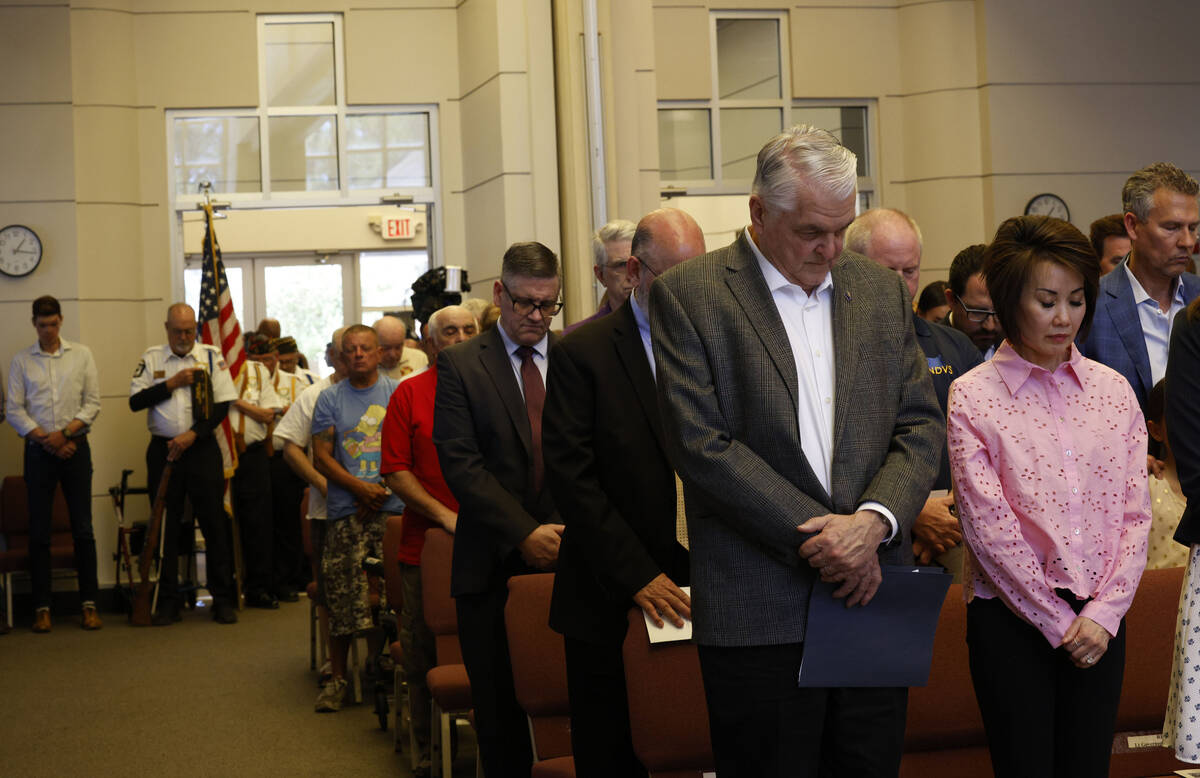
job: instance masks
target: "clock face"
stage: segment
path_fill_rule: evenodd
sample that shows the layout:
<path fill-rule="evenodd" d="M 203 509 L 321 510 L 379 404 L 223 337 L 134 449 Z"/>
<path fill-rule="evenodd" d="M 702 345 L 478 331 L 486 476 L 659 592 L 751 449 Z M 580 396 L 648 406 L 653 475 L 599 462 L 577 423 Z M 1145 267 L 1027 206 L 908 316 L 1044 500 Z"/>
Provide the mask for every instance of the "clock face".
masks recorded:
<path fill-rule="evenodd" d="M 28 275 L 38 266 L 42 257 L 42 244 L 35 232 L 30 228 L 20 225 L 11 225 L 0 229 L 0 273 L 13 277 L 20 277 Z"/>
<path fill-rule="evenodd" d="M 1036 196 L 1030 200 L 1025 209 L 1025 215 L 1039 215 L 1048 216 L 1066 221 L 1070 220 L 1069 210 L 1064 200 L 1055 194 L 1045 193 Z"/>

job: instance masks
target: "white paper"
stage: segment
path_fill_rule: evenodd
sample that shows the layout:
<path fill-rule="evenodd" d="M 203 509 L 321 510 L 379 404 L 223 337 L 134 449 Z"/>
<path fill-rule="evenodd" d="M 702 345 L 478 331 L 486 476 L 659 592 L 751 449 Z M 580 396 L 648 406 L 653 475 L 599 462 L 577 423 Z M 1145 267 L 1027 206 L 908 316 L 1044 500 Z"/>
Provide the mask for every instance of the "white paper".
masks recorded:
<path fill-rule="evenodd" d="M 688 641 L 692 636 L 692 624 L 690 619 L 684 618 L 684 627 L 676 627 L 671 622 L 664 618 L 662 627 L 658 627 L 651 619 L 649 615 L 643 612 L 647 627 L 650 644 L 667 642 Z M 690 597 L 690 587 L 685 586 L 679 588 Z"/>

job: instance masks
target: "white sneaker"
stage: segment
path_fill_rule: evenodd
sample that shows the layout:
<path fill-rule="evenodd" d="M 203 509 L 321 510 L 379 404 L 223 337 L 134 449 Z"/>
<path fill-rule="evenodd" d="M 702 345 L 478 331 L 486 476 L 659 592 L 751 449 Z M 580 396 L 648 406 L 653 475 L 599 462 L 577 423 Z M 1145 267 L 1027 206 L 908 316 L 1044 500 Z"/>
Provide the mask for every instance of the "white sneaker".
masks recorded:
<path fill-rule="evenodd" d="M 340 711 L 343 703 L 348 683 L 342 677 L 329 680 L 322 688 L 315 703 L 315 711 L 319 713 Z"/>

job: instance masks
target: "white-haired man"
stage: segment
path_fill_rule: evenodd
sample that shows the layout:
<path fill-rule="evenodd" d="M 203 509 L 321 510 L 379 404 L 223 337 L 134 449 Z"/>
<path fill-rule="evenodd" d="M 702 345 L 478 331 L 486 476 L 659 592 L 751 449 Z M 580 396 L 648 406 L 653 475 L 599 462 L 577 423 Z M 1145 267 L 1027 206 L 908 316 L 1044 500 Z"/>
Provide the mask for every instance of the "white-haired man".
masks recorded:
<path fill-rule="evenodd" d="M 634 287 L 626 272 L 636 225 L 631 221 L 619 219 L 606 224 L 593 235 L 592 244 L 594 264 L 593 270 L 596 280 L 607 290 L 597 311 L 592 315 L 565 328 L 564 334 L 568 334 L 584 324 L 602 317 L 621 307 Z"/>
<path fill-rule="evenodd" d="M 375 322 L 372 326 L 379 338 L 379 372 L 398 381 L 426 368 L 429 362 L 425 353 L 420 350 L 406 346 L 407 328 L 404 322 L 395 316 L 385 315 Z"/>
<path fill-rule="evenodd" d="M 856 158 L 829 133 L 809 127 L 796 127 L 771 139 L 760 151 L 749 206 L 751 223 L 731 245 L 666 271 L 651 288 L 650 320 L 665 441 L 684 485 L 691 556 L 693 636 L 698 646 L 719 776 L 895 775 L 900 768 L 907 697 L 905 688 L 798 688 L 797 679 L 805 643 L 809 599 L 818 578 L 838 585 L 833 594 L 851 606 L 870 602 L 882 578 L 880 562 L 911 563 L 911 549 L 901 541 L 928 495 L 945 431 L 923 356 L 916 346 L 908 294 L 899 278 L 861 256 L 842 252 L 843 235 L 856 213 Z"/>

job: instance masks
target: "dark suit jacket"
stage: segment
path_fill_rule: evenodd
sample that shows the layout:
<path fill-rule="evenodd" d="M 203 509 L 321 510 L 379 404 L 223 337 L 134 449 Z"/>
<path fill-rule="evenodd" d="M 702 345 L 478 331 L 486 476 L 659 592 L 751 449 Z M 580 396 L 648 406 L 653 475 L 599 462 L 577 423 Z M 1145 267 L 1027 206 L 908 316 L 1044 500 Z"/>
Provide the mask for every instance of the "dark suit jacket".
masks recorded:
<path fill-rule="evenodd" d="M 1200 403 L 1196 402 L 1200 394 L 1200 321 L 1189 321 L 1186 309 L 1175 318 L 1172 332 L 1166 378 L 1166 422 L 1170 446 L 1175 457 L 1182 490 L 1187 500 L 1187 506 L 1175 534 L 1175 540 L 1186 545 L 1200 543 Z"/>
<path fill-rule="evenodd" d="M 443 476 L 460 505 L 453 554 L 451 587 L 453 595 L 480 593 L 502 585 L 513 572 L 529 572 L 515 547 L 540 524 L 558 520 L 548 488 L 539 495 L 530 494 L 531 450 L 530 429 L 524 399 L 499 332 L 495 329 L 440 352 L 437 361 L 438 376 L 433 435 Z M 553 345 L 558 337 L 551 332 L 549 344 Z"/>
<path fill-rule="evenodd" d="M 1083 355 L 1106 365 L 1122 374 L 1130 382 L 1144 413 L 1149 392 L 1153 387 L 1150 364 L 1140 320 L 1134 300 L 1132 288 L 1126 273 L 1128 257 L 1112 271 L 1101 278 L 1095 312 L 1087 338 L 1079 340 L 1078 345 Z M 1185 272 L 1180 278 L 1184 299 L 1189 302 L 1200 294 L 1200 277 Z"/>
<path fill-rule="evenodd" d="M 633 595 L 660 573 L 666 573 L 676 584 L 687 585 L 689 556 L 675 538 L 676 492 L 673 471 L 666 457 L 654 380 L 637 327 L 632 305 L 625 304 L 615 312 L 582 327 L 556 344 L 549 370 L 547 401 L 543 416 L 543 436 L 548 482 L 566 527 L 560 551 L 549 624 L 559 632 L 588 642 L 621 644 Z"/>
<path fill-rule="evenodd" d="M 903 533 L 880 552 L 882 562 L 912 563 L 909 528 L 926 499 L 936 474 L 945 428 L 923 356 L 916 344 L 907 292 L 897 275 L 856 254 L 845 252 L 833 266 L 833 340 L 836 355 L 831 495 L 826 493 L 803 455 L 797 419 L 798 375 L 786 331 L 754 255 L 741 237 L 734 244 L 668 270 L 652 285 L 651 319 L 665 437 L 685 486 L 691 552 L 694 635 L 698 643 L 724 647 L 802 642 L 814 570 L 797 556 L 797 548 L 805 538 L 795 528 L 809 518 L 833 512 L 849 515 L 864 501 L 877 501 L 894 512 Z"/>
<path fill-rule="evenodd" d="M 928 368 L 938 402 L 944 417 L 947 410 L 948 394 L 950 383 L 983 362 L 982 357 L 970 338 L 960 331 L 950 326 L 929 322 L 914 313 L 913 318 L 914 329 L 917 341 L 926 358 Z M 940 470 L 932 488 L 948 490 L 952 487 L 947 448 L 943 439 Z"/>

